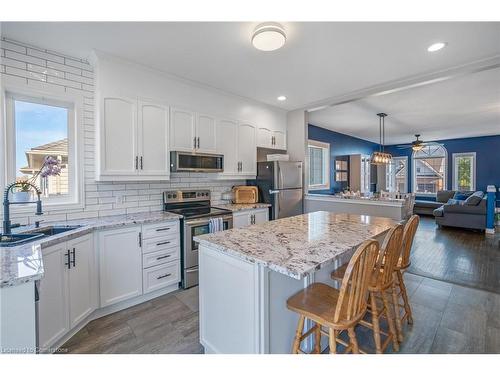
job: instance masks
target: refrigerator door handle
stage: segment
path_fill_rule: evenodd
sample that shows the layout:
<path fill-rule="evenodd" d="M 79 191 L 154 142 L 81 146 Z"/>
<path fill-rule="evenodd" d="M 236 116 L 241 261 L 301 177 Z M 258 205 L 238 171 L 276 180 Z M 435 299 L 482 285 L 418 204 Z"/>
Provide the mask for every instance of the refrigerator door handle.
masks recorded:
<path fill-rule="evenodd" d="M 269 194 L 277 194 L 281 192 L 278 190 L 269 190 Z"/>

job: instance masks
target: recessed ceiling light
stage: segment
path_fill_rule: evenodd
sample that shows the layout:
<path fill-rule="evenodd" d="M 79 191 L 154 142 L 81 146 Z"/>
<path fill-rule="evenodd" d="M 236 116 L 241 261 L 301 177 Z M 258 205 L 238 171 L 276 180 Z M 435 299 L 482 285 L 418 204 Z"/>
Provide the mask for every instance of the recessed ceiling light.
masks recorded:
<path fill-rule="evenodd" d="M 429 46 L 427 50 L 429 51 L 427 52 L 435 52 L 440 50 L 446 47 L 447 43 L 445 42 L 438 42 Z"/>
<path fill-rule="evenodd" d="M 279 101 L 284 101 L 288 98 L 286 96 L 280 95 L 282 96 L 278 96 L 277 99 Z"/>
<path fill-rule="evenodd" d="M 280 48 L 285 44 L 286 40 L 286 34 L 283 26 L 278 23 L 264 23 L 257 26 L 254 31 L 252 37 L 252 43 L 255 48 L 259 50 L 266 51 L 271 51 L 276 50 Z"/>

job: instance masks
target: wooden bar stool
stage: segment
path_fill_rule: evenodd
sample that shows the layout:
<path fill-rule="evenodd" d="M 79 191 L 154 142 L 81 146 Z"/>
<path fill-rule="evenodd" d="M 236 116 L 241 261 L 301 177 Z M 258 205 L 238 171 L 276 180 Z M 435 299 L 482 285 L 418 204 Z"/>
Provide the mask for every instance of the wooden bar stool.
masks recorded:
<path fill-rule="evenodd" d="M 368 289 L 379 250 L 378 241 L 368 240 L 359 246 L 347 266 L 340 290 L 321 283 L 314 283 L 291 297 L 287 301 L 287 308 L 300 315 L 291 353 L 296 354 L 300 352 L 306 353 L 300 349 L 301 342 L 314 332 L 315 342 L 313 353 L 321 353 L 321 334 L 328 336 L 330 353 L 336 353 L 337 342 L 347 347 L 345 352 L 360 353 L 354 328 L 367 312 Z M 303 333 L 305 318 L 314 321 L 314 326 L 305 333 Z M 350 343 L 343 342 L 338 336 L 342 330 L 347 330 Z M 322 326 L 328 327 L 328 332 L 323 331 Z"/>
<path fill-rule="evenodd" d="M 413 319 L 406 288 L 404 282 L 403 274 L 409 267 L 411 263 L 410 259 L 410 255 L 413 242 L 419 223 L 419 215 L 412 215 L 405 225 L 404 229 L 401 255 L 395 268 L 396 284 L 399 289 L 398 297 L 398 301 L 396 309 L 396 313 L 400 318 L 402 323 L 405 319 L 409 324 L 413 324 Z M 398 339 L 401 343 L 403 339 L 403 331 L 398 331 Z M 399 301 L 400 296 L 403 300 L 402 306 Z M 401 308 L 403 308 L 403 312 L 401 315 Z"/>
<path fill-rule="evenodd" d="M 363 319 L 359 323 L 373 330 L 373 335 L 377 354 L 383 353 L 391 341 L 395 351 L 399 351 L 398 333 L 401 328 L 401 322 L 396 315 L 396 311 L 394 307 L 397 303 L 395 268 L 400 257 L 402 244 L 403 232 L 403 225 L 397 225 L 391 229 L 385 238 L 378 255 L 377 261 L 374 267 L 374 276 L 371 281 L 369 288 L 370 300 L 369 311 L 371 315 L 371 322 Z M 336 280 L 342 280 L 346 271 L 345 265 L 331 273 L 331 277 Z M 380 317 L 385 314 L 389 327 L 389 332 L 380 331 Z M 379 308 L 376 301 L 380 297 L 383 305 Z M 392 305 L 387 295 L 390 292 L 392 296 Z M 386 340 L 382 343 L 381 335 L 387 336 Z"/>

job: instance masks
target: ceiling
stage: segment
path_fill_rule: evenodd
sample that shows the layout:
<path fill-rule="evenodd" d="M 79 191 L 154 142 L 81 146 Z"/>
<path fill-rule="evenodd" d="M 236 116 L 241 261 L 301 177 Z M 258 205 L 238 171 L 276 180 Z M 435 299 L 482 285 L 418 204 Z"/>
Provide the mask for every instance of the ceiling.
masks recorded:
<path fill-rule="evenodd" d="M 469 74 L 443 81 L 379 96 L 374 96 L 312 112 L 309 115 L 309 123 L 332 130 L 379 143 L 378 117 L 376 113 L 383 112 L 388 114 L 385 120 L 386 136 L 386 144 L 395 144 L 408 143 L 414 140 L 413 134 L 421 134 L 424 141 L 500 134 L 500 68 Z"/>
<path fill-rule="evenodd" d="M 312 103 L 402 78 L 434 72 L 500 54 L 500 23 L 354 23 L 350 22 L 284 23 L 288 38 L 284 48 L 273 52 L 264 52 L 254 49 L 250 42 L 251 32 L 258 23 L 224 22 L 179 22 L 143 23 L 139 22 L 67 23 L 35 22 L 3 22 L 2 36 L 81 58 L 87 58 L 93 48 L 113 55 L 252 99 L 285 109 L 305 108 Z M 427 46 L 436 41 L 448 41 L 448 47 L 437 53 L 427 53 Z M 425 125 L 412 118 L 401 119 L 401 123 L 421 128 L 430 123 L 426 117 Z M 373 139 L 372 133 L 359 129 L 355 132 Z M 288 96 L 288 101 L 279 102 L 275 99 L 280 95 Z M 484 121 L 493 116 L 484 114 Z M 357 108 L 358 113 L 364 113 L 362 108 Z"/>

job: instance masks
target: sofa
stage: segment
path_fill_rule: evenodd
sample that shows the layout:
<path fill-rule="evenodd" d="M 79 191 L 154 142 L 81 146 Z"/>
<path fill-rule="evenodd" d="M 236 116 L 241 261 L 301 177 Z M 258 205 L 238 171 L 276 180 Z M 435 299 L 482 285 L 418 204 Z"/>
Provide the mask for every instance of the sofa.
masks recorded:
<path fill-rule="evenodd" d="M 413 212 L 414 214 L 423 215 L 427 215 L 432 216 L 435 209 L 440 207 L 454 197 L 456 192 L 453 190 L 444 190 L 442 191 L 438 191 L 436 195 L 436 201 L 420 200 L 417 198 L 414 205 Z"/>
<path fill-rule="evenodd" d="M 448 202 L 433 211 L 436 223 L 439 227 L 444 226 L 458 227 L 465 228 L 483 230 L 486 228 L 487 205 L 487 195 L 479 191 L 472 194 L 466 199 L 455 199 L 451 198 Z"/>

